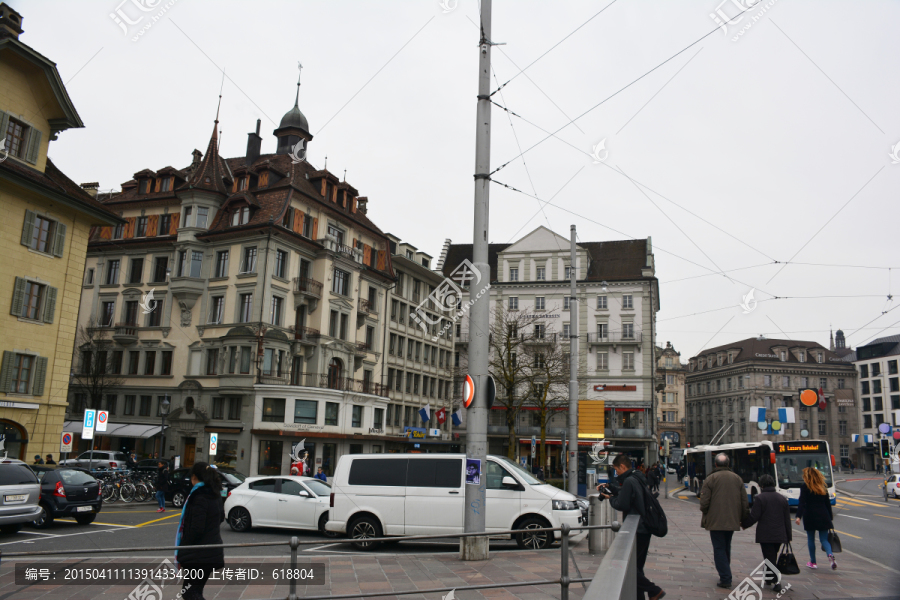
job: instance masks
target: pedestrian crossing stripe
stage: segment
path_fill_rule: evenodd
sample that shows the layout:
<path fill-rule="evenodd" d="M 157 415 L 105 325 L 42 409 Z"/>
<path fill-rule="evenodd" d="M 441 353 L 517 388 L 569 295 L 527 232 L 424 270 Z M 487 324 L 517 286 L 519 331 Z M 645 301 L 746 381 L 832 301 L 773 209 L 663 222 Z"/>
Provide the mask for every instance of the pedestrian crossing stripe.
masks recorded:
<path fill-rule="evenodd" d="M 880 504 L 854 498 L 852 500 L 843 498 L 838 498 L 839 502 L 840 501 L 851 503 L 857 503 L 861 505 L 867 506 L 871 506 L 880 508 L 884 506 L 883 502 Z"/>

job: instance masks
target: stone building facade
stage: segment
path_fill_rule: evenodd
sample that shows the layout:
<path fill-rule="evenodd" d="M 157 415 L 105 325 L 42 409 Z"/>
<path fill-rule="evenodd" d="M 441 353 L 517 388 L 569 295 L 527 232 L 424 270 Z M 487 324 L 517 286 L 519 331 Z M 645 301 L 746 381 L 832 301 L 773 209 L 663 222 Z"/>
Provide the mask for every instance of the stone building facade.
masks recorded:
<path fill-rule="evenodd" d="M 672 343 L 668 341 L 665 348 L 657 347 L 657 375 L 657 419 L 660 435 L 660 445 L 668 438 L 670 444 L 670 449 L 683 448 L 686 441 L 685 410 L 685 385 L 687 370 L 680 360 L 680 353 L 673 348 Z"/>
<path fill-rule="evenodd" d="M 705 350 L 688 360 L 686 409 L 687 439 L 692 446 L 709 443 L 721 431 L 719 443 L 821 439 L 828 442 L 832 453 L 838 460 L 850 458 L 851 434 L 858 432 L 858 413 L 855 405 L 856 371 L 833 352 L 816 342 L 760 338 L 747 339 Z M 758 428 L 758 422 L 749 422 L 750 407 L 765 407 L 767 424 L 778 419 L 777 408 L 794 407 L 796 423 L 784 425 L 783 435 L 772 435 Z M 818 390 L 822 402 L 818 406 L 806 407 L 799 402 L 799 390 L 811 388 Z"/>
<path fill-rule="evenodd" d="M 22 16 L 4 3 L 0 4 L 0 196 L 4 217 L 0 222 L 0 287 L 7 305 L 0 326 L 0 428 L 6 456 L 32 462 L 34 456 L 51 454 L 58 460 L 80 296 L 80 275 L 83 271 L 89 232 L 93 225 L 110 225 L 120 221 L 117 217 L 59 170 L 48 157 L 49 144 L 64 130 L 84 127 L 53 62 L 19 40 L 22 29 Z"/>

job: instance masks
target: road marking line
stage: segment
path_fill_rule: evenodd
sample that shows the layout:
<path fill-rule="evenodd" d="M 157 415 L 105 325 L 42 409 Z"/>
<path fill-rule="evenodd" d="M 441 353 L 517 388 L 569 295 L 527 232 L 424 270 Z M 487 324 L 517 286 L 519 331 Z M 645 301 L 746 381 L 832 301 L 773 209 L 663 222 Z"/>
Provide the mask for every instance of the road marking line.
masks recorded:
<path fill-rule="evenodd" d="M 845 517 L 868 521 L 870 519 L 860 518 L 862 517 L 857 517 L 845 514 L 841 514 L 838 516 L 843 516 Z"/>
<path fill-rule="evenodd" d="M 109 532 L 114 533 L 122 529 L 104 529 L 102 530 L 84 531 L 71 534 L 65 534 L 51 535 L 46 538 L 41 538 L 45 541 L 48 541 L 52 539 L 98 533 L 102 533 Z M 26 543 L 30 544 L 39 542 L 43 540 L 37 540 L 34 542 L 30 541 L 24 542 L 26 541 L 18 540 L 20 541 L 15 541 L 0 543 L 0 546 L 15 544 Z"/>
<path fill-rule="evenodd" d="M 900 520 L 900 517 L 894 517 L 890 516 L 882 515 L 876 513 L 875 516 L 878 516 L 887 518 Z"/>
<path fill-rule="evenodd" d="M 94 521 L 88 525 L 101 525 L 117 527 L 126 528 L 133 528 L 137 526 L 117 524 L 98 522 Z M 56 519 L 56 521 L 60 522 L 73 523 L 78 523 L 74 520 L 62 519 Z"/>
<path fill-rule="evenodd" d="M 856 539 L 863 539 L 859 536 L 855 536 L 855 535 L 844 532 L 838 530 L 834 530 L 838 533 L 839 533 L 843 535 L 847 535 Z"/>
<path fill-rule="evenodd" d="M 325 544 L 323 545 L 311 548 L 305 549 L 304 552 L 307 552 L 319 549 L 334 546 L 338 544 Z"/>
<path fill-rule="evenodd" d="M 25 534 L 46 536 L 55 537 L 54 534 L 43 533 L 39 532 L 27 531 L 20 531 L 19 533 Z"/>
<path fill-rule="evenodd" d="M 132 527 L 141 527 L 164 520 L 176 517 L 180 517 L 182 513 L 176 513 L 163 518 L 152 520 Z"/>
<path fill-rule="evenodd" d="M 884 503 L 880 504 L 864 500 L 860 500 L 856 498 L 850 499 L 839 498 L 838 500 L 849 503 L 858 503 L 864 505 L 878 507 L 884 507 Z"/>

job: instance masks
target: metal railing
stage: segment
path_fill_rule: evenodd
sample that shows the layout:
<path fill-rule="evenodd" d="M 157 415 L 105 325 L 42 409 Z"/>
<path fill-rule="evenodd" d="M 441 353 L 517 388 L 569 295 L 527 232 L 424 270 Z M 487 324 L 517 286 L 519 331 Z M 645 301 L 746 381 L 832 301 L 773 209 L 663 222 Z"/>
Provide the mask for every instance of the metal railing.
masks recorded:
<path fill-rule="evenodd" d="M 609 331 L 604 333 L 596 332 L 588 333 L 588 343 L 594 344 L 615 343 L 642 343 L 642 333 L 639 331 Z"/>
<path fill-rule="evenodd" d="M 304 326 L 295 326 L 290 327 L 292 328 L 294 335 L 294 340 L 305 340 L 310 341 L 315 340 L 321 337 L 320 331 L 316 329 Z"/>
<path fill-rule="evenodd" d="M 628 515 L 608 549 L 584 596 L 584 600 L 633 600 L 637 595 L 636 535 L 640 517 L 636 515 Z"/>
<path fill-rule="evenodd" d="M 371 302 L 367 299 L 360 299 L 357 305 L 357 309 L 359 313 L 377 314 L 377 306 L 375 302 Z"/>
<path fill-rule="evenodd" d="M 582 577 L 569 548 L 569 534 L 573 531 L 608 529 L 618 533 L 621 524 L 614 521 L 609 525 L 571 527 L 565 524 L 556 528 L 522 529 L 471 533 L 432 535 L 419 535 L 373 538 L 366 538 L 367 543 L 412 541 L 471 537 L 545 533 L 560 532 L 561 571 L 558 579 L 536 580 L 490 584 L 390 591 L 336 595 L 303 596 L 304 600 L 340 600 L 372 597 L 413 595 L 451 591 L 491 589 L 559 584 L 561 600 L 569 600 L 569 586 L 573 583 L 582 583 L 588 594 L 598 580 L 600 570 L 594 579 Z M 15 558 L 41 556 L 92 556 L 105 553 L 173 551 L 186 548 L 175 546 L 158 546 L 152 547 L 98 548 L 67 550 L 46 550 L 11 552 L 0 551 L 0 561 Z M 302 541 L 295 536 L 286 541 L 199 545 L 189 546 L 193 549 L 234 548 L 289 546 L 291 555 L 290 561 L 291 571 L 295 572 L 298 567 L 298 548 L 302 545 L 321 545 L 322 539 Z M 625 520 L 627 524 L 634 520 L 630 537 L 631 557 L 630 565 L 636 574 L 634 534 L 638 517 L 632 516 Z M 297 589 L 297 579 L 291 578 L 289 582 L 289 594 L 284 600 L 298 600 Z M 570 559 L 580 577 L 574 578 L 569 576 L 569 565 Z M 631 597 L 622 594 L 621 598 L 633 598 L 636 592 L 632 591 Z M 618 596 L 597 596 L 604 600 Z M 609 554 L 600 567 L 607 563 Z M 609 553 L 617 546 L 614 542 Z M 590 587 L 584 586 L 588 582 L 592 582 Z"/>
<path fill-rule="evenodd" d="M 299 293 L 306 293 L 317 297 L 321 297 L 323 285 L 322 283 L 313 279 L 306 277 L 296 277 L 293 279 L 294 287 L 294 292 Z"/>

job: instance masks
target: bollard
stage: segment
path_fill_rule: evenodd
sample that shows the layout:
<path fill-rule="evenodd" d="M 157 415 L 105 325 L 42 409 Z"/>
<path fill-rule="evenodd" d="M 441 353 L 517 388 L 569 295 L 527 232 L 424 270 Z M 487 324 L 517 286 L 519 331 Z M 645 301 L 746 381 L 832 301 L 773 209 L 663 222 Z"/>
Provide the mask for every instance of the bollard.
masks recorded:
<path fill-rule="evenodd" d="M 603 502 L 599 495 L 596 494 L 589 496 L 589 509 L 588 526 L 596 526 L 604 524 L 602 521 L 603 508 L 607 503 Z M 597 554 L 603 550 L 602 541 L 605 530 L 593 529 L 588 532 L 589 554 Z"/>
<path fill-rule="evenodd" d="M 569 556 L 569 541 L 568 539 L 570 528 L 568 524 L 561 524 L 561 574 L 560 578 L 561 594 L 561 600 L 568 600 L 568 589 L 570 581 L 568 568 Z"/>
<path fill-rule="evenodd" d="M 296 573 L 297 565 L 297 552 L 299 544 L 299 539 L 295 536 L 290 539 L 291 557 L 291 568 L 292 576 L 290 579 L 289 595 L 288 600 L 298 600 L 296 589 L 296 578 L 292 575 Z"/>

